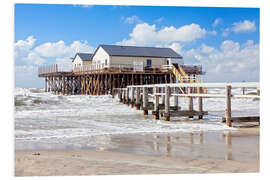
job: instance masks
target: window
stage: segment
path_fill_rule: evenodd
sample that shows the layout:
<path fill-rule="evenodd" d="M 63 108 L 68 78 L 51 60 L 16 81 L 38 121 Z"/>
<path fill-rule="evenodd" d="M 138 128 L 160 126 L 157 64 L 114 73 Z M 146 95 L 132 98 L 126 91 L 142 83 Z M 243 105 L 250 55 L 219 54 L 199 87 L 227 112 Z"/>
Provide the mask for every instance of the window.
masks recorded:
<path fill-rule="evenodd" d="M 107 65 L 107 59 L 105 59 L 105 65 Z"/>
<path fill-rule="evenodd" d="M 152 65 L 152 60 L 151 59 L 147 59 L 146 65 L 147 67 L 151 67 Z"/>
<path fill-rule="evenodd" d="M 169 60 L 166 61 L 167 65 L 169 65 Z"/>

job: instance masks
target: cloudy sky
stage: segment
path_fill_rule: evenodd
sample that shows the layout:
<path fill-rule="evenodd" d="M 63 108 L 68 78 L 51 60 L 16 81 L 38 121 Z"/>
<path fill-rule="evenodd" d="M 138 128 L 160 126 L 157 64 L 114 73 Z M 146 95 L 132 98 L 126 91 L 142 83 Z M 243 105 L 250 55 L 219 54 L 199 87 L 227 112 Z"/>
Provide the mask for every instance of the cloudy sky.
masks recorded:
<path fill-rule="evenodd" d="M 31 4 L 15 4 L 15 40 L 14 44 L 15 68 L 15 87 L 44 87 L 44 80 L 37 77 L 37 67 L 41 65 L 52 64 L 56 63 L 68 66 L 71 65 L 71 58 L 77 52 L 93 52 L 99 44 L 111 44 L 145 46 L 164 47 L 170 47 L 183 56 L 185 64 L 202 64 L 206 74 L 202 80 L 212 82 L 251 81 L 259 81 L 259 8 L 217 8 L 195 7 L 167 7 L 125 6 L 98 6 L 76 5 L 53 5 Z"/>

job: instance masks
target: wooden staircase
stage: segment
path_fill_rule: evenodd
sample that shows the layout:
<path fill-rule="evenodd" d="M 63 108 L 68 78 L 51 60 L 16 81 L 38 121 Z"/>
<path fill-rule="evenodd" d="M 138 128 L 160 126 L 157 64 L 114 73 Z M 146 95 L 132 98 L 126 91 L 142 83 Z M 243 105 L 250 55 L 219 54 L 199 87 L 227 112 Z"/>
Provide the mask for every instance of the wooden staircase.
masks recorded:
<path fill-rule="evenodd" d="M 180 65 L 176 64 L 172 64 L 172 71 L 175 76 L 178 80 L 179 83 L 200 83 L 200 80 L 196 77 L 193 78 L 189 76 L 188 75 L 183 69 Z M 202 87 L 202 93 L 207 94 L 208 92 L 206 88 Z M 197 88 L 195 88 L 194 91 L 195 93 L 199 93 L 199 87 Z M 181 88 L 179 89 L 183 92 L 182 93 L 186 94 L 186 92 Z"/>

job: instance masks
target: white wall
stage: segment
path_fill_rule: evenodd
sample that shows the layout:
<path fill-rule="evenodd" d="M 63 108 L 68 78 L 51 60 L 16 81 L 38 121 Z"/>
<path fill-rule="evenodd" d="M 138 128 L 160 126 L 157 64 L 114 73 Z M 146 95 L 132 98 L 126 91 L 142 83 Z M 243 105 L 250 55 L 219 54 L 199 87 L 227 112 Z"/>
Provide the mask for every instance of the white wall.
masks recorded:
<path fill-rule="evenodd" d="M 75 67 L 82 66 L 83 64 L 82 60 L 81 59 L 78 55 L 76 55 L 74 60 L 72 64 L 73 70 L 74 68 Z"/>
<path fill-rule="evenodd" d="M 93 62 L 89 60 L 85 61 L 82 61 L 82 60 L 77 54 L 72 64 L 73 70 L 74 68 L 75 67 L 89 65 Z"/>
<path fill-rule="evenodd" d="M 166 63 L 166 58 L 147 57 L 137 57 L 121 56 L 112 56 L 111 58 L 111 62 L 112 66 L 114 64 L 118 65 L 117 64 L 129 65 L 133 65 L 133 62 L 143 62 L 143 65 L 146 66 L 146 63 L 148 59 L 152 60 L 152 66 L 156 66 L 165 65 Z"/>
<path fill-rule="evenodd" d="M 100 46 L 92 58 L 92 63 L 95 64 L 105 64 L 105 60 L 107 59 L 107 63 L 110 64 L 110 57 L 105 50 L 101 47 Z"/>

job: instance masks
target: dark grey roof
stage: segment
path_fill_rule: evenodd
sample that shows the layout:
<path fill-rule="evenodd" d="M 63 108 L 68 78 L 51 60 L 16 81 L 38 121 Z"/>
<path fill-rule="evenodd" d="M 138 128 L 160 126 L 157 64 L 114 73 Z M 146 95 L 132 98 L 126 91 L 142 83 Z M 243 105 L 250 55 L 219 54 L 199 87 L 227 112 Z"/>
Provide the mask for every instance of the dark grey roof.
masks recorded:
<path fill-rule="evenodd" d="M 75 57 L 74 56 L 74 60 L 76 56 L 77 54 L 83 61 L 87 61 L 88 59 L 88 61 L 92 60 L 92 58 L 93 54 L 89 53 L 76 53 Z"/>
<path fill-rule="evenodd" d="M 114 56 L 126 56 L 145 57 L 156 57 L 175 58 L 181 58 L 183 57 L 170 48 L 165 48 L 147 47 L 129 46 L 111 45 L 100 45 L 109 55 Z"/>

